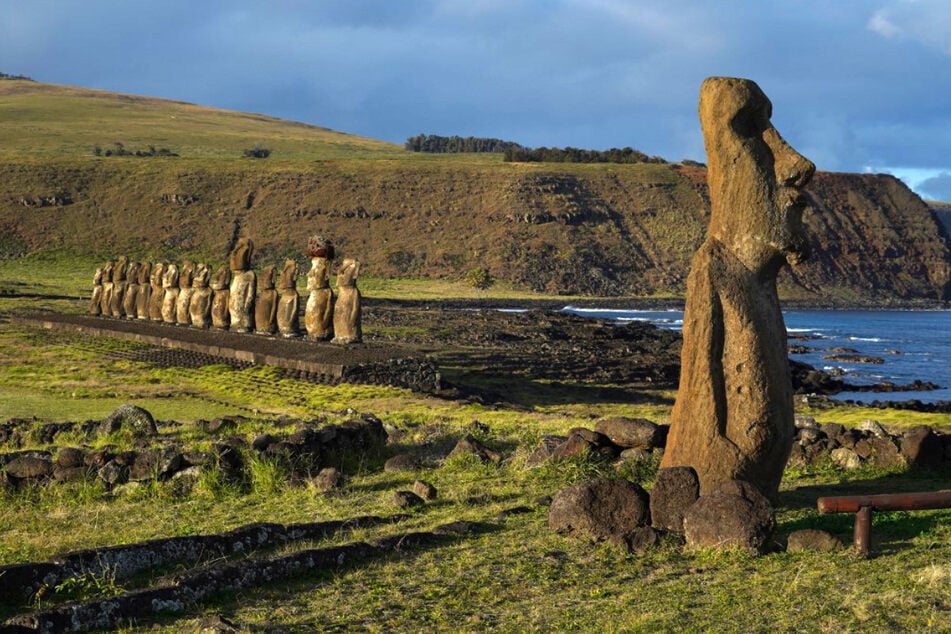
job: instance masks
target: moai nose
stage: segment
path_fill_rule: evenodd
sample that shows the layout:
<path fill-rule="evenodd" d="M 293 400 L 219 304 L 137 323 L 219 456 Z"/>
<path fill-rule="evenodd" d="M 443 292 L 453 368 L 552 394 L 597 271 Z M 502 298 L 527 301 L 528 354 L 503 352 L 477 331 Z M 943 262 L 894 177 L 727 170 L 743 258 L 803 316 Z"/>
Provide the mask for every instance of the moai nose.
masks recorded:
<path fill-rule="evenodd" d="M 783 185 L 798 188 L 805 186 L 811 179 L 815 171 L 815 165 L 810 161 L 788 146 L 791 155 L 783 163 L 777 171 L 777 175 L 778 179 Z"/>

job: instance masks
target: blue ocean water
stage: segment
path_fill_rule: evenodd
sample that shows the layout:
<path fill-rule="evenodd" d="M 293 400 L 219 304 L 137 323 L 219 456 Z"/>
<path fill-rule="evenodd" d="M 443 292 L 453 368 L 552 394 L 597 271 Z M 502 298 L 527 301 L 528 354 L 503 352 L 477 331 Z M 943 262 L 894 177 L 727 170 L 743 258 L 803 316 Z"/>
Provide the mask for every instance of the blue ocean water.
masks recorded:
<path fill-rule="evenodd" d="M 919 399 L 924 402 L 951 401 L 951 310 L 785 310 L 784 316 L 791 343 L 805 346 L 811 349 L 808 353 L 790 355 L 794 359 L 831 372 L 842 371 L 844 380 L 853 384 L 868 384 L 888 381 L 897 384 L 907 384 L 917 380 L 933 382 L 941 386 L 939 390 L 884 393 L 847 392 L 836 395 L 836 399 L 851 399 L 859 401 Z M 585 316 L 625 321 L 640 320 L 675 329 L 682 328 L 683 312 L 675 310 L 643 310 L 583 309 L 567 306 L 562 310 Z M 860 354 L 883 358 L 884 364 L 850 363 L 824 359 L 830 348 L 852 348 Z"/>

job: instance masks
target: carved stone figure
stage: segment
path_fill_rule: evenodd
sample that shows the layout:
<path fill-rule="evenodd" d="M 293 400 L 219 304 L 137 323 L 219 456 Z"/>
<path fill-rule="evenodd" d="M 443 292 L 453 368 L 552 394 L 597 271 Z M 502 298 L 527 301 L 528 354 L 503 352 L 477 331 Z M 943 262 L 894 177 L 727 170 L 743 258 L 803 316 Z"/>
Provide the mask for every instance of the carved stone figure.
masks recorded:
<path fill-rule="evenodd" d="M 112 280 L 113 284 L 108 313 L 113 317 L 119 318 L 124 316 L 123 303 L 125 293 L 127 285 L 126 274 L 128 266 L 128 258 L 120 255 L 112 272 Z"/>
<path fill-rule="evenodd" d="M 196 327 L 207 329 L 211 324 L 211 311 L 213 290 L 209 287 L 210 269 L 205 263 L 199 263 L 196 268 L 192 286 L 192 294 L 189 307 L 190 324 Z"/>
<path fill-rule="evenodd" d="M 308 254 L 311 258 L 311 267 L 307 276 L 307 284 L 308 296 L 305 308 L 305 329 L 309 338 L 317 340 L 330 340 L 333 335 L 333 310 L 334 296 L 329 283 L 329 275 L 331 262 L 334 257 L 334 248 L 330 241 L 322 236 L 312 236 L 308 241 Z"/>
<path fill-rule="evenodd" d="M 255 299 L 255 332 L 259 334 L 274 334 L 276 330 L 277 294 L 275 287 L 275 265 L 268 265 L 262 271 L 257 281 L 257 295 Z"/>
<path fill-rule="evenodd" d="M 163 321 L 162 310 L 164 302 L 165 289 L 164 286 L 164 278 L 166 271 L 166 264 L 160 262 L 155 264 L 149 277 L 151 289 L 148 307 L 148 318 L 152 321 Z"/>
<path fill-rule="evenodd" d="M 150 283 L 152 264 L 149 262 L 144 262 L 140 264 L 138 271 L 138 291 L 136 301 L 136 308 L 135 312 L 137 319 L 144 320 L 149 319 L 149 305 L 152 292 L 152 287 Z"/>
<path fill-rule="evenodd" d="M 114 263 L 108 260 L 104 265 L 102 272 L 102 292 L 100 300 L 100 309 L 99 313 L 103 316 L 111 316 L 111 304 L 114 285 L 112 281 L 112 277 L 114 269 Z"/>
<path fill-rule="evenodd" d="M 138 281 L 138 273 L 139 263 L 134 261 L 129 263 L 126 274 L 127 281 L 125 293 L 123 299 L 123 316 L 127 319 L 135 319 L 136 315 L 136 304 L 139 290 Z"/>
<path fill-rule="evenodd" d="M 786 347 L 786 332 L 776 290 L 776 275 L 786 262 L 796 263 L 806 256 L 808 243 L 800 219 L 807 202 L 800 190 L 811 178 L 816 167 L 789 146 L 770 123 L 771 102 L 751 80 L 718 77 L 705 80 L 701 88 L 699 110 L 708 162 L 708 180 L 712 211 L 706 240 L 694 257 L 688 281 L 684 320 L 681 378 L 662 467 L 692 466 L 699 476 L 702 495 L 714 492 L 720 484 L 735 479 L 751 482 L 765 495 L 774 499 L 791 447 L 794 431 L 792 394 Z"/>
<path fill-rule="evenodd" d="M 219 329 L 227 329 L 230 324 L 229 302 L 230 292 L 229 288 L 231 280 L 231 272 L 228 264 L 223 264 L 216 273 L 211 283 L 212 294 L 211 315 L 212 327 Z"/>
<path fill-rule="evenodd" d="M 162 280 L 162 284 L 164 291 L 163 301 L 161 310 L 162 320 L 166 323 L 176 324 L 177 312 L 177 300 L 180 292 L 179 283 L 179 271 L 176 264 L 172 263 L 165 267 Z"/>
<path fill-rule="evenodd" d="M 103 288 L 102 283 L 103 271 L 103 267 L 97 267 L 94 274 L 92 295 L 91 296 L 88 307 L 88 313 L 92 315 L 101 315 L 101 304 Z"/>
<path fill-rule="evenodd" d="M 236 332 L 250 332 L 253 328 L 256 276 L 253 270 L 249 270 L 253 253 L 253 242 L 246 238 L 240 238 L 229 256 L 229 265 L 232 275 L 229 297 L 230 329 Z"/>
<path fill-rule="evenodd" d="M 356 284 L 357 278 L 359 274 L 360 264 L 357 260 L 350 258 L 344 258 L 337 276 L 338 294 L 334 309 L 333 318 L 334 337 L 332 343 L 347 344 L 362 341 L 361 308 L 361 296 Z"/>
<path fill-rule="evenodd" d="M 277 284 L 278 302 L 276 319 L 278 330 L 283 337 L 294 337 L 299 336 L 299 310 L 300 298 L 296 287 L 298 271 L 296 260 L 288 259 L 286 261 L 279 280 Z"/>
<path fill-rule="evenodd" d="M 176 313 L 175 322 L 181 325 L 191 325 L 189 309 L 193 291 L 193 284 L 195 269 L 194 263 L 187 261 L 182 264 L 179 275 L 179 292 L 176 302 Z"/>

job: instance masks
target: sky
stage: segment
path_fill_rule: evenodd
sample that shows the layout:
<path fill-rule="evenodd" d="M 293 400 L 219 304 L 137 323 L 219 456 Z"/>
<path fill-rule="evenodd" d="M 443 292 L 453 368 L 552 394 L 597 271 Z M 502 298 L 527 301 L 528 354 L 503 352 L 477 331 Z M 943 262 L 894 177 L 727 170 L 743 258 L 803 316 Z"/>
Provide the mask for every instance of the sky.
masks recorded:
<path fill-rule="evenodd" d="M 894 173 L 925 198 L 951 201 L 951 2 L 944 0 L 61 0 L 0 0 L 0 72 L 26 75 L 40 81 L 167 98 L 216 107 L 267 114 L 398 143 L 418 133 L 502 138 L 526 145 L 603 149 L 627 146 L 671 160 L 705 160 L 696 109 L 699 86 L 707 75 L 738 76 L 755 80 L 773 102 L 773 122 L 786 139 L 824 171 Z"/>

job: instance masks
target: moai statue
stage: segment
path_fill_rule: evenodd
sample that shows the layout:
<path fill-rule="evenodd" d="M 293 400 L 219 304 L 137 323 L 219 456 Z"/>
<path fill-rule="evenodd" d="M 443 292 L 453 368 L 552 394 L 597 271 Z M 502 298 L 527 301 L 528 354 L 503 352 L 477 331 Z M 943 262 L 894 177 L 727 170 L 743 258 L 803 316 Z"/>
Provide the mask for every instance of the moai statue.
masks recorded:
<path fill-rule="evenodd" d="M 163 321 L 162 308 L 163 308 L 165 291 L 164 281 L 167 265 L 158 261 L 153 267 L 149 279 L 151 288 L 148 307 L 148 318 L 152 321 Z"/>
<path fill-rule="evenodd" d="M 166 266 L 163 274 L 162 285 L 164 290 L 164 294 L 161 312 L 163 322 L 172 324 L 176 323 L 177 315 L 177 300 L 180 292 L 179 283 L 179 271 L 176 264 L 172 263 Z"/>
<path fill-rule="evenodd" d="M 176 302 L 176 314 L 175 321 L 180 325 L 191 325 L 189 309 L 193 291 L 193 282 L 195 270 L 195 265 L 191 262 L 187 261 L 182 264 L 179 275 L 179 292 Z"/>
<path fill-rule="evenodd" d="M 342 262 L 337 278 L 338 296 L 335 304 L 333 317 L 334 337 L 331 343 L 342 344 L 348 344 L 362 341 L 361 310 L 361 295 L 356 285 L 360 264 L 357 260 L 350 258 L 345 258 Z"/>
<path fill-rule="evenodd" d="M 101 305 L 103 289 L 102 281 L 103 277 L 103 267 L 97 267 L 94 274 L 93 283 L 93 288 L 92 293 L 88 307 L 88 313 L 92 315 L 101 315 Z"/>
<path fill-rule="evenodd" d="M 700 91 L 699 112 L 707 155 L 711 217 L 706 240 L 695 255 L 688 280 L 684 319 L 681 378 L 662 467 L 692 466 L 700 476 L 701 494 L 713 492 L 722 483 L 735 478 L 753 483 L 766 497 L 775 498 L 794 437 L 794 419 L 785 327 L 778 299 L 775 279 L 785 262 L 795 263 L 806 257 L 808 244 L 800 219 L 807 202 L 800 189 L 812 178 L 815 166 L 789 146 L 770 123 L 771 102 L 751 80 L 715 77 L 705 80 Z"/>
<path fill-rule="evenodd" d="M 112 279 L 114 268 L 114 262 L 108 261 L 103 265 L 102 276 L 102 292 L 100 302 L 100 309 L 99 314 L 106 317 L 111 316 L 111 305 L 114 286 Z"/>
<path fill-rule="evenodd" d="M 286 261 L 279 280 L 277 284 L 278 302 L 276 319 L 279 333 L 284 337 L 290 338 L 299 336 L 299 309 L 300 299 L 296 286 L 297 282 L 298 268 L 295 260 L 289 259 Z"/>
<path fill-rule="evenodd" d="M 260 334 L 274 334 L 276 330 L 277 294 L 275 287 L 275 265 L 268 265 L 262 271 L 257 281 L 257 294 L 255 300 L 255 333 Z"/>
<path fill-rule="evenodd" d="M 213 290 L 209 288 L 210 268 L 205 264 L 199 263 L 194 274 L 192 296 L 189 305 L 190 324 L 196 327 L 206 329 L 211 326 L 211 313 Z"/>
<path fill-rule="evenodd" d="M 250 332 L 253 328 L 256 276 L 251 267 L 251 258 L 253 254 L 253 242 L 246 238 L 240 238 L 229 256 L 229 264 L 232 276 L 229 292 L 230 330 L 237 332 Z"/>
<path fill-rule="evenodd" d="M 228 329 L 230 322 L 229 302 L 230 292 L 229 288 L 231 280 L 231 273 L 228 263 L 221 266 L 216 273 L 211 283 L 212 294 L 211 315 L 212 326 L 217 329 Z"/>
<path fill-rule="evenodd" d="M 136 317 L 140 320 L 145 320 L 149 319 L 149 307 L 152 291 L 151 279 L 152 265 L 150 262 L 144 262 L 140 264 L 138 271 L 138 292 L 136 302 Z"/>
<path fill-rule="evenodd" d="M 139 291 L 138 276 L 139 263 L 134 261 L 128 265 L 126 276 L 127 278 L 126 290 L 123 299 L 123 316 L 127 319 L 136 319 L 136 305 Z"/>
<path fill-rule="evenodd" d="M 308 254 L 311 258 L 311 267 L 307 276 L 307 284 L 308 296 L 305 309 L 305 329 L 309 338 L 317 340 L 329 340 L 333 335 L 333 307 L 334 297 L 329 281 L 330 266 L 334 256 L 334 248 L 331 241 L 321 236 L 312 236 L 308 241 Z"/>
<path fill-rule="evenodd" d="M 128 258 L 120 255 L 112 272 L 112 279 L 113 285 L 109 308 L 109 315 L 116 318 L 124 317 L 123 302 L 127 284 L 126 275 L 128 267 Z"/>

